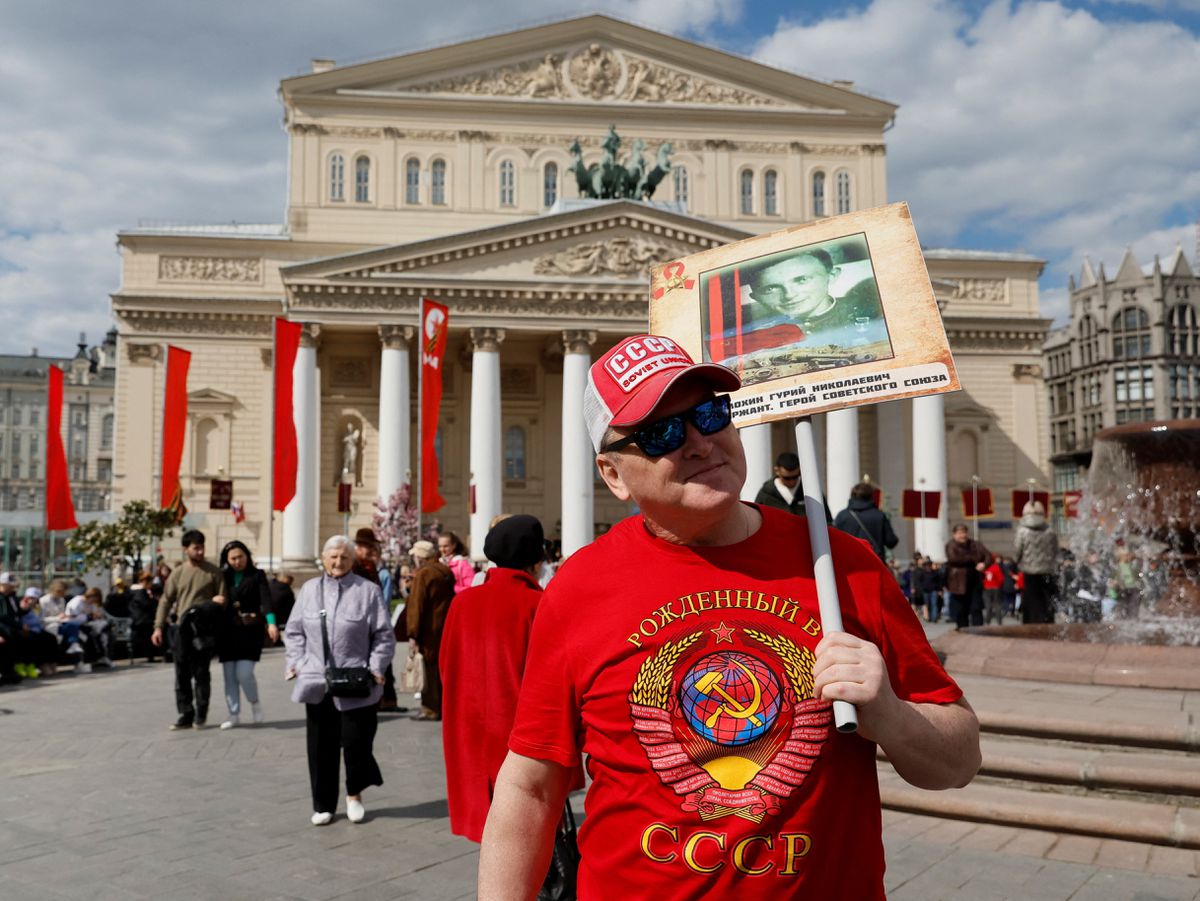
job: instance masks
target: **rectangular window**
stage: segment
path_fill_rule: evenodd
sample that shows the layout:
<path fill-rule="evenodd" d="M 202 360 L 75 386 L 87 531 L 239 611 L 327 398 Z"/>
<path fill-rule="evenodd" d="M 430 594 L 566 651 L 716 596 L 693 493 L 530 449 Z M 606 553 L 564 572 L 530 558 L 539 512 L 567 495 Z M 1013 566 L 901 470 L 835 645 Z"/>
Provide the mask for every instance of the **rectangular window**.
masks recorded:
<path fill-rule="evenodd" d="M 1126 377 L 1126 370 L 1122 369 L 1114 370 L 1115 400 L 1120 403 L 1127 402 L 1129 398 Z"/>

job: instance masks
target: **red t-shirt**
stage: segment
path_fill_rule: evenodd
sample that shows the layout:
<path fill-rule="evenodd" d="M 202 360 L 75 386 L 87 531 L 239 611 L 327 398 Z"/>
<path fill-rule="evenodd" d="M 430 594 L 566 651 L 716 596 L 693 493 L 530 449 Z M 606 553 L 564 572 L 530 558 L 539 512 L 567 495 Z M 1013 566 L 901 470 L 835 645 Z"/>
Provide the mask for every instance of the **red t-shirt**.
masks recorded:
<path fill-rule="evenodd" d="M 584 752 L 593 781 L 585 802 L 579 887 L 580 901 L 616 897 L 671 899 L 780 897 L 882 899 L 884 862 L 874 743 L 833 729 L 829 703 L 811 698 L 813 650 L 822 636 L 805 519 L 760 506 L 764 526 L 746 542 L 719 548 L 680 547 L 652 537 L 634 516 L 567 560 L 551 583 L 536 618 L 510 749 L 528 757 L 574 766 Z M 879 646 L 898 697 L 917 702 L 954 703 L 962 692 L 943 670 L 895 580 L 864 543 L 830 530 L 845 629 Z"/>

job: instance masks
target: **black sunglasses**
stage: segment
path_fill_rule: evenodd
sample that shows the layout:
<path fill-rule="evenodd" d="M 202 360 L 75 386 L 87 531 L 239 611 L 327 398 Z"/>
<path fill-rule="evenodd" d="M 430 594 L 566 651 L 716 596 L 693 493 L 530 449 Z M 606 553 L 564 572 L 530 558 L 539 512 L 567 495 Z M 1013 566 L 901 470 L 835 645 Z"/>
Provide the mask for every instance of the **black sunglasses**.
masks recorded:
<path fill-rule="evenodd" d="M 677 450 L 683 446 L 686 440 L 686 425 L 689 421 L 701 435 L 708 436 L 721 431 L 731 424 L 731 402 L 728 395 L 721 395 L 705 401 L 687 410 L 655 421 L 639 429 L 631 435 L 613 442 L 601 448 L 601 452 L 618 450 L 635 443 L 647 457 L 659 457 Z"/>

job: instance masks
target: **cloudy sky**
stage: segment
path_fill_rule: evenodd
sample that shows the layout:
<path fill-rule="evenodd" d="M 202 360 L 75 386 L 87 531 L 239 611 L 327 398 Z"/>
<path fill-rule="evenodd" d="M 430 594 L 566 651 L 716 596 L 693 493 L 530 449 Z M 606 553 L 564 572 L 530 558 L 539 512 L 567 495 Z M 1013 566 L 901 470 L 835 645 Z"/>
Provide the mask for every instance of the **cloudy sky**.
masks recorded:
<path fill-rule="evenodd" d="M 0 352 L 69 355 L 81 329 L 95 342 L 110 325 L 108 295 L 120 286 L 115 233 L 145 220 L 281 222 L 284 212 L 286 142 L 276 92 L 279 79 L 306 71 L 312 56 L 354 62 L 598 10 L 824 80 L 845 79 L 902 107 L 888 138 L 890 198 L 909 201 L 925 245 L 1029 252 L 1050 261 L 1041 286 L 1044 312 L 1060 319 L 1065 311 L 1066 279 L 1088 253 L 1114 271 L 1127 244 L 1143 263 L 1180 245 L 1193 257 L 1200 201 L 1200 0 L 886 0 L 841 4 L 778 0 L 609 0 L 587 8 L 569 0 L 529 0 L 514 6 L 477 0 L 432 4 L 410 0 L 211 0 L 205 3 L 164 3 L 159 0 L 0 0 Z"/>

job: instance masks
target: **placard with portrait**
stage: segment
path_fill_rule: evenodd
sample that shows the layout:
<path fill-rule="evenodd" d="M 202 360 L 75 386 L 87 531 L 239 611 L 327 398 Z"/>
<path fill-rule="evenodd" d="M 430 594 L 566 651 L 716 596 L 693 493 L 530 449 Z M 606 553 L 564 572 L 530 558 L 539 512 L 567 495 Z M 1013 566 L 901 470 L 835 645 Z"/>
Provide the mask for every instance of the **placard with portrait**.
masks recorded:
<path fill-rule="evenodd" d="M 696 360 L 725 364 L 739 373 L 744 387 L 733 397 L 734 423 L 741 426 L 883 401 L 956 390 L 960 387 L 940 315 L 906 203 L 823 219 L 712 249 L 651 269 L 650 332 L 675 338 Z"/>

